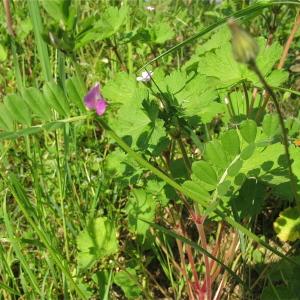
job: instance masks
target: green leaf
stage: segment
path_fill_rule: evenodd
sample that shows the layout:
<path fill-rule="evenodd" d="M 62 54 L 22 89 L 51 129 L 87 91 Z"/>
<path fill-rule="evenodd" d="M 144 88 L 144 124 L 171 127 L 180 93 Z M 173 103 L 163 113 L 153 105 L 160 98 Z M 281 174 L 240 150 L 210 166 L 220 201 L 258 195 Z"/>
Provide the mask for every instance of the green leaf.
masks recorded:
<path fill-rule="evenodd" d="M 114 151 L 110 152 L 107 156 L 105 160 L 105 168 L 109 173 L 110 176 L 117 177 L 122 176 L 124 173 L 126 168 L 126 164 L 124 162 L 127 156 L 125 152 L 118 148 Z"/>
<path fill-rule="evenodd" d="M 41 2 L 44 8 L 50 16 L 58 22 L 62 21 L 66 21 L 66 20 L 68 16 L 68 4 L 72 1 L 60 0 L 42 0 Z"/>
<path fill-rule="evenodd" d="M 170 93 L 175 94 L 179 93 L 185 86 L 187 81 L 187 77 L 185 73 L 178 70 L 175 70 L 169 75 L 164 78 L 159 85 L 159 87 L 161 91 Z"/>
<path fill-rule="evenodd" d="M 240 132 L 244 140 L 249 144 L 255 141 L 256 136 L 257 132 L 257 126 L 255 121 L 249 119 L 242 122 L 240 126 Z"/>
<path fill-rule="evenodd" d="M 7 58 L 7 50 L 1 43 L 0 45 L 0 62 L 4 62 Z"/>
<path fill-rule="evenodd" d="M 286 158 L 284 152 L 284 146 L 280 143 L 277 143 L 266 146 L 268 147 L 255 147 L 253 152 L 251 149 L 251 157 L 244 161 L 243 166 L 241 170 L 242 173 L 247 174 L 248 177 L 254 177 L 267 183 L 268 184 L 273 184 L 278 185 L 285 182 L 289 182 L 290 178 L 289 180 Z M 297 171 L 297 168 L 296 164 L 294 170 Z M 249 144 L 249 146 L 254 144 Z"/>
<path fill-rule="evenodd" d="M 261 182 L 255 179 L 251 178 L 244 182 L 239 192 L 238 196 L 233 199 L 232 204 L 233 207 L 236 211 L 241 219 L 248 217 L 252 217 L 257 215 L 261 211 L 266 195 L 266 185 Z"/>
<path fill-rule="evenodd" d="M 273 285 L 265 286 L 264 288 L 260 298 L 262 300 L 288 300 L 299 300 L 299 296 L 297 292 L 293 292 L 289 287 L 284 284 L 275 284 L 277 285 L 271 284 Z M 285 281 L 287 280 L 284 277 Z"/>
<path fill-rule="evenodd" d="M 48 104 L 52 107 L 62 116 L 68 116 L 70 112 L 70 108 L 66 97 L 64 93 L 60 87 L 56 84 L 53 82 L 48 82 L 44 85 L 43 89 L 44 95 Z"/>
<path fill-rule="evenodd" d="M 38 89 L 32 87 L 28 88 L 27 88 L 22 91 L 22 95 L 31 111 L 39 117 L 44 121 L 50 121 L 52 118 L 52 113 L 50 108 L 44 96 Z"/>
<path fill-rule="evenodd" d="M 279 60 L 281 56 L 282 50 L 282 46 L 278 43 L 280 42 L 274 41 L 271 45 L 271 46 L 266 47 L 266 40 L 261 37 L 257 40 L 259 45 L 260 50 L 259 54 L 256 60 L 259 70 L 260 69 L 264 76 L 267 76 L 272 70 L 274 66 Z"/>
<path fill-rule="evenodd" d="M 227 43 L 220 48 L 215 50 L 215 52 L 208 52 L 205 56 L 200 59 L 198 66 L 198 71 L 199 73 L 207 76 L 214 77 L 218 78 L 221 82 L 227 85 L 240 81 L 242 78 L 242 69 L 243 71 L 247 68 L 242 65 L 240 65 L 233 59 L 231 44 Z"/>
<path fill-rule="evenodd" d="M 121 137 L 126 137 L 130 144 L 143 150 L 148 150 L 154 155 L 158 155 L 165 147 L 167 143 L 166 138 L 166 134 L 164 126 L 164 121 L 158 118 L 159 109 L 157 104 L 143 101 L 145 96 L 143 88 L 141 92 L 137 89 L 133 94 L 131 90 L 131 100 L 127 98 L 127 103 L 123 104 L 118 111 L 117 116 L 115 115 L 109 119 L 110 125 Z M 110 94 L 110 98 L 114 100 L 114 94 Z"/>
<path fill-rule="evenodd" d="M 22 124 L 29 126 L 31 125 L 31 116 L 27 105 L 25 101 L 19 95 L 15 94 L 7 95 L 4 99 L 4 103 L 7 109 L 10 113 L 14 120 Z"/>
<path fill-rule="evenodd" d="M 218 97 L 215 87 L 215 80 L 202 75 L 198 75 L 189 79 L 184 72 L 175 71 L 171 75 L 166 77 L 163 83 L 167 88 L 163 88 L 167 92 L 173 92 L 178 104 L 182 107 L 184 115 L 189 117 L 200 116 L 202 123 L 207 123 L 211 121 L 216 115 L 225 112 L 226 108 L 224 104 L 215 101 Z"/>
<path fill-rule="evenodd" d="M 153 180 L 149 180 L 147 183 L 146 190 L 147 193 L 152 194 L 156 202 L 159 202 L 162 206 L 166 206 L 168 204 L 169 200 L 165 193 L 164 186 L 165 188 L 166 183 L 162 181 Z"/>
<path fill-rule="evenodd" d="M 129 12 L 126 6 L 121 6 L 120 10 L 117 7 L 110 6 L 101 14 L 100 21 L 94 22 L 93 27 L 88 30 L 83 30 L 83 32 L 77 36 L 75 49 L 77 49 L 85 45 L 89 42 L 92 41 L 96 42 L 110 37 L 116 33 L 117 33 L 120 28 L 126 21 Z"/>
<path fill-rule="evenodd" d="M 247 144 L 246 148 L 243 149 L 240 156 L 243 160 L 248 160 L 253 154 L 255 150 L 255 145 L 256 144 L 252 143 L 248 145 Z"/>
<path fill-rule="evenodd" d="M 129 156 L 119 148 L 116 148 L 116 150 L 109 153 L 106 158 L 104 164 L 106 175 L 111 178 L 117 179 L 119 184 L 126 186 L 130 184 L 135 184 L 139 177 L 142 171 L 141 167 Z"/>
<path fill-rule="evenodd" d="M 133 76 L 128 74 L 124 72 L 120 72 L 122 73 L 117 73 L 113 80 L 111 80 L 103 87 L 102 92 L 103 96 L 111 102 L 115 103 L 126 104 L 131 103 L 137 100 L 134 98 L 137 88 L 137 84 L 136 80 Z M 142 103 L 140 103 L 141 107 Z"/>
<path fill-rule="evenodd" d="M 160 22 L 158 23 L 154 23 L 154 24 L 149 30 L 151 37 L 151 39 L 152 43 L 157 44 L 162 44 L 171 39 L 172 39 L 175 34 L 171 27 L 170 26 L 167 22 Z"/>
<path fill-rule="evenodd" d="M 289 300 L 299 300 L 299 280 L 300 268 L 299 266 L 285 260 L 279 260 L 279 261 L 271 264 L 268 273 L 268 277 L 274 284 L 265 287 L 263 291 L 261 296 L 261 300 L 275 300 L 279 299 L 284 300 L 284 299 Z M 300 256 L 291 255 L 291 258 L 296 262 L 300 263 Z"/>
<path fill-rule="evenodd" d="M 134 189 L 130 194 L 129 199 L 126 206 L 126 211 L 128 215 L 128 221 L 129 229 L 136 234 L 145 237 L 147 231 L 150 225 L 138 219 L 141 218 L 150 221 L 154 221 L 155 215 L 156 203 L 155 199 L 153 195 L 142 189 Z"/>
<path fill-rule="evenodd" d="M 246 65 L 243 65 L 236 62 L 232 54 L 231 44 L 227 42 L 213 52 L 213 51 L 208 52 L 200 58 L 198 66 L 198 72 L 207 76 L 218 78 L 222 84 L 226 86 L 243 81 L 247 80 L 259 85 L 260 84 L 256 74 L 249 70 Z M 268 75 L 271 75 L 270 80 L 276 82 L 283 80 L 283 75 L 280 75 L 280 80 L 276 80 L 279 72 L 277 72 L 273 76 L 271 72 L 274 65 L 280 58 L 282 48 L 279 43 L 275 42 L 269 47 L 265 47 L 266 42 L 264 38 L 259 38 L 257 41 L 259 45 L 260 51 L 256 61 L 259 68 L 268 81 Z"/>
<path fill-rule="evenodd" d="M 225 43 L 229 42 L 231 38 L 231 34 L 229 29 L 228 26 L 223 26 L 225 27 L 218 28 L 214 34 L 212 35 L 210 39 L 209 39 L 198 48 L 197 49 L 197 55 L 201 55 L 211 50 L 213 50 L 219 48 L 225 44 Z"/>
<path fill-rule="evenodd" d="M 131 268 L 126 268 L 126 269 L 119 272 L 115 274 L 114 279 L 114 283 L 118 285 L 123 291 L 125 295 L 126 299 L 139 299 L 140 294 L 141 295 L 142 291 L 138 283 L 138 278 L 135 270 Z"/>
<path fill-rule="evenodd" d="M 14 127 L 13 118 L 8 110 L 4 104 L 5 103 L 0 103 L 0 128 L 6 131 L 12 131 Z"/>
<path fill-rule="evenodd" d="M 199 201 L 200 205 L 202 200 L 204 203 L 204 201 L 208 203 L 210 199 L 210 194 L 200 185 L 202 184 L 192 181 L 186 181 L 183 183 L 183 187 L 191 193 L 192 193 L 196 200 L 197 199 Z"/>
<path fill-rule="evenodd" d="M 285 241 L 290 241 L 292 242 L 298 239 L 300 239 L 300 208 L 298 207 L 290 207 L 281 212 L 279 216 L 274 223 L 274 229 L 277 234 L 278 238 L 282 241 L 287 242 Z"/>
<path fill-rule="evenodd" d="M 201 160 L 203 161 L 198 161 L 193 163 L 192 168 L 193 175 L 194 175 L 200 180 L 214 187 L 217 185 L 217 175 L 215 171 L 208 162 Z"/>
<path fill-rule="evenodd" d="M 78 234 L 77 241 L 77 246 L 79 250 L 77 260 L 80 268 L 83 269 L 90 267 L 98 260 L 113 254 L 118 251 L 118 242 L 116 236 L 116 230 L 113 222 L 109 220 L 105 217 L 99 217 L 91 222 L 85 229 Z"/>
<path fill-rule="evenodd" d="M 81 112 L 85 112 L 86 110 L 84 103 L 84 97 L 86 93 L 86 91 L 82 85 L 80 80 L 79 78 L 74 76 L 74 77 L 67 79 L 66 84 L 66 89 L 68 97 L 75 105 Z"/>
<path fill-rule="evenodd" d="M 223 147 L 227 154 L 232 157 L 237 156 L 240 152 L 240 140 L 236 130 L 232 129 L 233 130 L 229 130 L 223 133 L 220 139 Z"/>
<path fill-rule="evenodd" d="M 101 34 L 101 38 L 106 38 L 116 33 L 119 29 L 125 22 L 129 12 L 126 6 L 121 6 L 119 9 L 116 7 L 109 6 L 103 13 L 99 22 L 98 21 L 95 25 L 96 30 Z"/>
<path fill-rule="evenodd" d="M 217 186 L 217 191 L 219 196 L 224 196 L 228 191 L 231 185 L 231 181 L 227 180 L 226 180 L 222 182 Z"/>
<path fill-rule="evenodd" d="M 229 176 L 233 177 L 237 176 L 239 172 L 243 165 L 243 160 L 241 159 L 236 160 L 233 164 L 230 164 L 232 165 L 228 168 L 227 172 Z"/>
<path fill-rule="evenodd" d="M 225 170 L 228 164 L 228 160 L 225 152 L 223 149 L 222 144 L 217 140 L 213 140 L 206 144 L 204 155 L 205 159 L 209 161 L 215 166 L 219 169 Z"/>
<path fill-rule="evenodd" d="M 282 85 L 282 84 L 288 80 L 289 76 L 289 72 L 282 70 L 276 70 L 272 71 L 270 75 L 269 75 L 267 80 L 269 85 L 273 87 L 278 87 Z"/>
<path fill-rule="evenodd" d="M 277 114 L 266 114 L 265 116 L 262 124 L 263 132 L 269 137 L 273 136 L 279 133 L 279 119 Z"/>

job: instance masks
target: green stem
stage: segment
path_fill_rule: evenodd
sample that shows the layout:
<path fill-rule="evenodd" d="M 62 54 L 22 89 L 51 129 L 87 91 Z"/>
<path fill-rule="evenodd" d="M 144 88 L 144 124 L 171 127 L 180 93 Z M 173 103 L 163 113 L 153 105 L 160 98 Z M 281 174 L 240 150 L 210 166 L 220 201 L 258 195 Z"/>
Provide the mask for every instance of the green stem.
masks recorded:
<path fill-rule="evenodd" d="M 43 76 L 45 81 L 51 81 L 52 79 L 50 60 L 50 59 L 46 42 L 42 39 L 43 26 L 39 8 L 39 2 L 36 0 L 27 0 L 27 3 L 32 23 L 35 37 L 35 40 L 41 65 L 42 69 Z"/>
<path fill-rule="evenodd" d="M 182 154 L 183 160 L 186 168 L 189 174 L 191 174 L 191 164 L 186 151 L 185 147 L 181 138 L 180 136 L 177 140 L 178 144 L 179 144 L 180 150 Z"/>
<path fill-rule="evenodd" d="M 243 81 L 242 83 L 244 95 L 245 95 L 246 107 L 246 116 L 248 117 L 249 115 L 250 105 L 248 93 L 245 82 Z"/>
<path fill-rule="evenodd" d="M 229 92 L 227 96 L 229 103 L 230 108 L 231 110 L 232 116 L 236 117 L 234 116 L 236 116 L 233 105 L 232 100 Z"/>
<path fill-rule="evenodd" d="M 283 143 L 287 160 L 288 160 L 288 167 L 290 179 L 291 187 L 293 194 L 297 204 L 299 205 L 300 203 L 300 199 L 298 194 L 297 193 L 297 184 L 292 169 L 292 162 L 289 151 L 289 147 L 287 131 L 285 127 L 284 121 L 280 108 L 278 101 L 275 94 L 273 90 L 266 81 L 255 62 L 256 61 L 252 61 L 249 65 L 249 66 L 256 74 L 263 85 L 266 91 L 271 97 L 277 111 L 281 128 L 283 139 Z"/>

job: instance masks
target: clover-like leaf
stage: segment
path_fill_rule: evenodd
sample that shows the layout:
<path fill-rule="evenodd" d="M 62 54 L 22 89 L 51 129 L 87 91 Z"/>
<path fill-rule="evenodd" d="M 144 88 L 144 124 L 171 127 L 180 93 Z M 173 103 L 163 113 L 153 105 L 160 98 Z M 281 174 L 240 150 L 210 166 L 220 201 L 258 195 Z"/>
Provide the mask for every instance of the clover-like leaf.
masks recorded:
<path fill-rule="evenodd" d="M 143 219 L 153 223 L 155 216 L 156 202 L 154 196 L 150 193 L 145 190 L 141 189 L 134 189 L 131 193 L 126 206 L 126 210 L 128 214 L 128 221 L 129 229 L 136 234 L 144 237 L 150 225 L 140 220 Z"/>
<path fill-rule="evenodd" d="M 278 238 L 283 241 L 294 241 L 298 239 L 300 239 L 300 211 L 299 207 L 289 207 L 280 213 L 279 217 L 276 220 L 273 225 L 274 225 L 274 229 L 277 234 Z"/>
<path fill-rule="evenodd" d="M 279 128 L 279 119 L 277 114 L 266 114 L 263 121 L 262 125 L 264 133 L 269 137 L 273 136 L 276 134 L 278 134 Z"/>
<path fill-rule="evenodd" d="M 77 246 L 79 251 L 77 259 L 79 267 L 82 269 L 84 269 L 92 266 L 98 259 L 106 257 L 115 253 L 118 251 L 118 242 L 116 236 L 116 229 L 114 223 L 105 217 L 99 217 L 91 222 L 84 230 L 80 232 L 77 238 Z"/>
<path fill-rule="evenodd" d="M 256 136 L 257 132 L 257 126 L 255 121 L 249 119 L 242 122 L 240 126 L 240 131 L 243 138 L 249 144 L 255 141 Z"/>
<path fill-rule="evenodd" d="M 126 269 L 116 273 L 114 279 L 114 283 L 118 285 L 123 291 L 126 297 L 126 299 L 139 299 L 140 294 L 141 295 L 142 291 L 138 283 L 138 277 L 136 273 L 135 269 L 130 268 L 126 268 Z"/>

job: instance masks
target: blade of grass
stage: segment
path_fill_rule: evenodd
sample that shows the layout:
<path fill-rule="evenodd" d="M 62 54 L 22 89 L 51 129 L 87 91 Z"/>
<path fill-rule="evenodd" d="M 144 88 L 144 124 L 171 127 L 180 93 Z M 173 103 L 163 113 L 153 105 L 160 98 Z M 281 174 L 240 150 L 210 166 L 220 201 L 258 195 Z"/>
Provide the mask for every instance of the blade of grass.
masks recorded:
<path fill-rule="evenodd" d="M 133 150 L 102 120 L 98 119 L 100 126 L 106 130 L 109 135 L 113 138 L 122 149 L 134 158 L 137 162 L 157 176 L 175 189 L 191 199 L 196 202 L 201 204 L 204 208 L 208 208 L 210 205 L 205 201 L 200 200 L 195 193 L 189 191 L 170 178 L 165 174 L 153 166 L 141 156 Z M 278 256 L 291 262 L 297 265 L 300 265 L 299 263 L 295 261 L 291 258 L 287 257 L 282 253 L 271 246 L 249 230 L 242 225 L 237 222 L 231 217 L 227 215 L 223 212 L 214 207 L 213 211 L 219 216 L 223 219 L 229 224 L 236 229 L 242 232 L 246 235 L 251 239 L 263 246 Z"/>
<path fill-rule="evenodd" d="M 0 274 L 2 274 L 2 279 L 1 277 L 2 282 L 7 282 L 9 281 L 10 283 L 19 294 L 19 287 L 17 283 L 16 279 L 12 271 L 11 267 L 11 263 L 7 261 L 7 251 L 4 250 L 7 250 L 3 248 L 2 243 L 0 243 L 0 264 L 1 268 L 0 270 Z"/>
<path fill-rule="evenodd" d="M 277 87 L 271 86 L 272 89 L 276 89 L 280 91 L 288 92 L 292 94 L 294 94 L 300 96 L 300 92 L 290 89 L 281 87 Z"/>
<path fill-rule="evenodd" d="M 51 242 L 48 239 L 46 234 L 34 221 L 31 216 L 30 208 L 32 209 L 29 205 L 29 200 L 23 188 L 17 178 L 14 174 L 10 174 L 8 177 L 7 183 L 18 205 L 25 217 L 28 222 L 36 234 L 37 234 L 41 241 L 45 246 L 58 267 L 64 275 L 74 289 L 77 293 L 82 299 L 87 299 L 84 293 L 74 280 L 70 272 L 66 267 L 64 263 L 64 259 L 61 256 L 58 251 L 51 246 Z"/>
<path fill-rule="evenodd" d="M 5 225 L 9 239 L 17 258 L 18 258 L 22 265 L 23 269 L 28 276 L 33 288 L 37 293 L 38 295 L 42 296 L 39 286 L 37 278 L 31 270 L 29 266 L 29 264 L 24 256 L 21 251 L 20 246 L 18 239 L 14 234 L 14 229 L 11 222 L 6 209 L 6 197 L 5 197 L 2 204 L 3 217 Z"/>
<path fill-rule="evenodd" d="M 3 289 L 9 293 L 15 295 L 20 296 L 20 293 L 16 291 L 8 286 L 0 282 L 0 289 Z"/>
<path fill-rule="evenodd" d="M 52 79 L 51 70 L 50 60 L 47 45 L 45 41 L 43 40 L 42 36 L 43 26 L 40 13 L 39 6 L 39 2 L 36 0 L 27 0 L 27 3 L 30 14 L 31 19 L 36 42 L 39 59 L 42 67 L 42 71 L 44 79 L 44 80 L 49 81 L 53 80 Z"/>

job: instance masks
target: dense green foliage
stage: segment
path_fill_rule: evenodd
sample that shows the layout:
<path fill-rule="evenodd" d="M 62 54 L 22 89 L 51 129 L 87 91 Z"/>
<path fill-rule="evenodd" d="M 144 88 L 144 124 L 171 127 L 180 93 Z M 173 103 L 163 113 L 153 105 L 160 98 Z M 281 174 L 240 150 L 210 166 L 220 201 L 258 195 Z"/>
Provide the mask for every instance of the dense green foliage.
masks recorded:
<path fill-rule="evenodd" d="M 104 1 L 28 0 L 20 2 L 4 1 L 0 11 L 0 115 L 1 179 L 0 234 L 0 299 L 251 299 L 299 299 L 300 269 L 299 249 L 300 227 L 300 160 L 299 67 L 300 23 L 299 1 L 266 1 L 150 0 Z M 96 81 L 100 83 L 100 93 L 95 100 L 107 103 L 104 114 L 87 109 L 87 99 L 93 95 Z M 233 20 L 238 19 L 241 27 Z"/>

